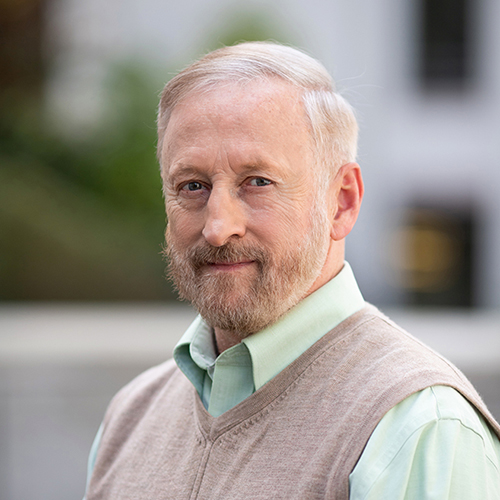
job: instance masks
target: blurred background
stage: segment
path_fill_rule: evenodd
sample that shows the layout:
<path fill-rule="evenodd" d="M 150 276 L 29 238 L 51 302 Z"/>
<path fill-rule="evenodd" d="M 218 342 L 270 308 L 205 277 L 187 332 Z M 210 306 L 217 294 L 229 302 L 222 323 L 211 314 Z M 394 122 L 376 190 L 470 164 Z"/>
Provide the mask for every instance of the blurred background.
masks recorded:
<path fill-rule="evenodd" d="M 175 302 L 175 294 L 164 277 L 165 264 L 161 257 L 165 219 L 156 154 L 155 115 L 159 92 L 169 78 L 192 60 L 213 48 L 243 40 L 275 40 L 300 47 L 322 61 L 335 78 L 340 91 L 355 107 L 360 124 L 360 159 L 367 191 L 360 219 L 348 240 L 347 256 L 366 298 L 461 367 L 479 389 L 493 413 L 500 419 L 500 30 L 500 3 L 496 0 L 264 0 L 212 0 L 120 2 L 116 0 L 3 0 L 0 4 L 0 499 L 5 500 L 59 500 L 83 497 L 87 454 L 107 404 L 116 390 L 142 370 L 169 357 L 173 346 L 195 315 L 189 307 Z"/>

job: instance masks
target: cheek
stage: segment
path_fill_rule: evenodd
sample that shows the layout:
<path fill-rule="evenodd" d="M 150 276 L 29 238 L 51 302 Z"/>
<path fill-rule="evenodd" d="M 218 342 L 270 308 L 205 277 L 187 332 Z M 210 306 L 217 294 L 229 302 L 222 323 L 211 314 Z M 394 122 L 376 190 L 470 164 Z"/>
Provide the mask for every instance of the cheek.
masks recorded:
<path fill-rule="evenodd" d="M 272 209 L 264 208 L 253 212 L 252 217 L 249 218 L 251 226 L 249 228 L 254 235 L 260 240 L 267 242 L 272 247 L 279 248 L 292 245 L 297 245 L 301 243 L 305 235 L 308 234 L 308 226 L 309 216 L 307 211 L 297 206 L 282 206 L 279 204 L 275 204 Z"/>
<path fill-rule="evenodd" d="M 200 226 L 201 217 L 199 217 L 182 209 L 180 205 L 176 203 L 167 203 L 167 223 L 166 236 L 170 238 L 177 245 L 188 244 L 196 240 L 202 230 Z"/>

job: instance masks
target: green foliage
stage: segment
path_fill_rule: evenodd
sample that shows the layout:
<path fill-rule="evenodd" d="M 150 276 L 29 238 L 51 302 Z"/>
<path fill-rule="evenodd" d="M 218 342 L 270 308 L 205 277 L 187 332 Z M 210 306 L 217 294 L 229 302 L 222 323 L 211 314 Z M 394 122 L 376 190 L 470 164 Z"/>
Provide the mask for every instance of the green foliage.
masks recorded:
<path fill-rule="evenodd" d="M 147 71 L 124 65 L 113 68 L 107 85 L 107 105 L 111 111 L 91 136 L 78 140 L 71 140 L 54 134 L 44 126 L 40 109 L 35 106 L 10 105 L 9 113 L 3 113 L 0 122 L 0 285 L 0 299 L 162 299 L 172 297 L 172 291 L 163 276 L 164 264 L 160 255 L 165 222 L 159 170 L 155 156 L 156 133 L 155 116 L 157 89 L 152 89 L 151 78 Z"/>

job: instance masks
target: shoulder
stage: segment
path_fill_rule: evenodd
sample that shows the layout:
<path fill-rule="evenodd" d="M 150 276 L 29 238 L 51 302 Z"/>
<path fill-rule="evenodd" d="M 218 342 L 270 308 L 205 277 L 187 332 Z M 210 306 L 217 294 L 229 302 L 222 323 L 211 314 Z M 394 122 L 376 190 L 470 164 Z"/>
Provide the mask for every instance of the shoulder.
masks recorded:
<path fill-rule="evenodd" d="M 110 421 L 118 418 L 125 413 L 129 415 L 143 413 L 154 401 L 168 390 L 177 388 L 181 384 L 185 378 L 173 359 L 170 360 L 149 369 L 139 375 L 121 389 L 112 399 L 107 410 L 104 421 L 104 428 L 108 425 Z"/>
<path fill-rule="evenodd" d="M 492 443 L 493 433 L 481 414 L 455 389 L 445 386 L 432 386 L 411 395 L 391 409 L 380 422 L 372 435 L 374 444 L 377 439 L 389 435 L 405 443 L 412 435 L 417 434 L 429 426 L 447 422 L 457 423 L 462 429 L 467 429 L 476 434 L 485 446 L 485 450 L 493 459 L 488 443 Z"/>
<path fill-rule="evenodd" d="M 96 464 L 109 461 L 115 456 L 138 428 L 146 421 L 151 421 L 154 427 L 156 421 L 150 415 L 170 415 L 174 413 L 173 408 L 188 408 L 191 394 L 189 387 L 189 383 L 172 359 L 144 372 L 131 381 L 118 392 L 111 401 L 107 409 L 102 423 L 96 458 Z"/>
<path fill-rule="evenodd" d="M 482 416 L 463 396 L 451 387 L 433 386 L 413 394 L 391 409 L 377 425 L 350 477 L 351 499 L 395 498 L 401 495 L 406 498 L 427 498 L 429 488 L 440 493 L 439 498 L 496 498 L 500 493 L 500 442 Z"/>
<path fill-rule="evenodd" d="M 114 398 L 120 398 L 140 392 L 149 391 L 147 392 L 153 391 L 170 379 L 174 374 L 177 368 L 177 367 L 173 359 L 168 359 L 170 360 L 148 369 L 137 376 L 120 390 Z"/>
<path fill-rule="evenodd" d="M 395 398 L 390 408 L 412 394 L 428 387 L 440 385 L 454 387 L 481 411 L 485 410 L 482 400 L 470 382 L 455 365 L 404 330 L 369 303 L 365 308 L 348 319 L 351 324 L 348 329 L 348 334 L 345 342 L 356 361 L 355 368 L 358 373 L 362 374 L 368 382 L 372 381 L 382 387 L 384 392 L 396 392 L 401 399 Z"/>

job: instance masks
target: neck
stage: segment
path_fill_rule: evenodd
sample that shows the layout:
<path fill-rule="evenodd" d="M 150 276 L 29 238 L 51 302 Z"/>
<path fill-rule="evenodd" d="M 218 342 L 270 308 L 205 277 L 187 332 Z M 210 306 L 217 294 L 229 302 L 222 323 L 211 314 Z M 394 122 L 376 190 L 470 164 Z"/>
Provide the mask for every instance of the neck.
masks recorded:
<path fill-rule="evenodd" d="M 303 298 L 304 298 L 316 291 L 336 276 L 342 269 L 344 265 L 344 242 L 339 243 L 331 240 L 329 248 L 325 262 L 319 275 Z"/>
<path fill-rule="evenodd" d="M 219 354 L 241 342 L 242 337 L 236 332 L 214 328 L 215 335 L 215 339 L 217 354 Z"/>

